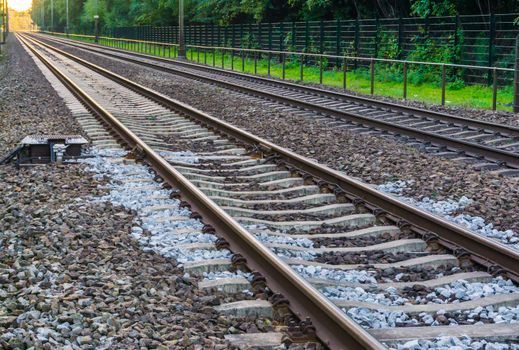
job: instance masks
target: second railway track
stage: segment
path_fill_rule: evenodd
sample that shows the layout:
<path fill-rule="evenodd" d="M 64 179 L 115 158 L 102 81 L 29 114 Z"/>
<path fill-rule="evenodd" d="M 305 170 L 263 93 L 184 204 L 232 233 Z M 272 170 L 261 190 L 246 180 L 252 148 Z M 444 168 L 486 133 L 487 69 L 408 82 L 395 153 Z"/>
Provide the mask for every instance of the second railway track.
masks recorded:
<path fill-rule="evenodd" d="M 289 300 L 290 306 L 301 317 L 310 316 L 321 339 L 332 348 L 380 348 L 382 342 L 389 346 L 426 339 L 436 339 L 439 335 L 460 336 L 467 334 L 476 338 L 513 344 L 517 337 L 519 314 L 519 288 L 507 278 L 519 281 L 519 253 L 497 242 L 470 232 L 382 193 L 343 174 L 318 164 L 153 91 L 140 86 L 81 59 L 25 36 L 20 36 L 27 47 L 47 65 L 90 110 L 99 116 L 108 127 L 107 132 L 113 133 L 139 157 L 152 166 L 163 179 L 181 190 L 181 196 L 227 240 L 222 244 L 243 255 L 250 267 L 261 272 L 272 289 L 282 292 Z M 214 271 L 232 264 L 226 257 L 207 261 L 205 265 Z M 158 156 L 161 151 L 190 152 L 184 160 Z M 248 280 L 229 281 L 247 286 Z M 200 243 L 197 248 L 212 249 Z"/>
<path fill-rule="evenodd" d="M 515 127 L 456 116 L 438 112 L 399 105 L 283 81 L 239 73 L 208 66 L 153 56 L 102 46 L 45 36 L 46 40 L 83 49 L 167 72 L 218 85 L 253 96 L 300 109 L 307 113 L 317 113 L 331 117 L 341 121 L 335 126 L 361 132 L 386 132 L 409 143 L 418 143 L 421 148 L 438 155 L 472 163 L 478 168 L 495 170 L 502 174 L 516 175 L 519 168 L 519 128 Z"/>

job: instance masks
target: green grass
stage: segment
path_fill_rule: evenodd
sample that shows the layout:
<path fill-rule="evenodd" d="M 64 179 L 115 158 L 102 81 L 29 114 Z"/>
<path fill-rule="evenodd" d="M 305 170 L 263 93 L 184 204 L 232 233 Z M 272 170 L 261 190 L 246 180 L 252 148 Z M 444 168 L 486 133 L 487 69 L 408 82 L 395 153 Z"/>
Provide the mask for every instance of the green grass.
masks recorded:
<path fill-rule="evenodd" d="M 186 54 L 188 60 L 213 66 L 213 62 L 216 67 L 253 74 L 282 78 L 283 74 L 283 67 L 278 57 L 271 57 L 269 74 L 269 61 L 265 56 L 255 62 L 253 57 L 249 56 L 242 61 L 241 56 L 235 55 L 233 60 L 230 53 L 226 53 L 223 57 L 221 52 L 217 51 L 213 58 L 212 50 L 206 53 L 193 50 L 189 50 Z M 492 109 L 492 87 L 484 85 L 469 85 L 455 87 L 448 84 L 446 89 L 445 100 L 445 106 L 457 106 L 469 108 L 486 109 Z M 403 100 L 403 86 L 401 72 L 395 72 L 381 64 L 376 64 L 375 71 L 374 94 Z M 441 104 L 441 87 L 439 83 L 430 83 L 412 84 L 408 78 L 407 91 L 407 99 L 437 105 Z M 116 44 L 107 40 L 100 39 L 100 44 L 116 47 L 163 57 L 169 57 L 173 58 L 177 56 L 177 49 L 160 45 L 145 45 L 133 43 Z M 347 90 L 369 95 L 371 92 L 371 83 L 369 71 L 365 68 L 347 71 L 346 82 Z M 334 87 L 343 88 L 343 69 L 330 66 L 323 68 L 322 83 Z M 513 99 L 513 85 L 498 88 L 497 99 L 497 110 L 512 111 L 511 103 Z M 292 59 L 288 58 L 285 65 L 285 79 L 301 82 L 299 57 Z M 320 84 L 320 70 L 318 66 L 305 64 L 303 71 L 303 82 Z M 93 39 L 85 38 L 78 38 L 71 35 L 71 38 L 93 43 Z M 440 76 L 439 68 L 437 76 Z"/>

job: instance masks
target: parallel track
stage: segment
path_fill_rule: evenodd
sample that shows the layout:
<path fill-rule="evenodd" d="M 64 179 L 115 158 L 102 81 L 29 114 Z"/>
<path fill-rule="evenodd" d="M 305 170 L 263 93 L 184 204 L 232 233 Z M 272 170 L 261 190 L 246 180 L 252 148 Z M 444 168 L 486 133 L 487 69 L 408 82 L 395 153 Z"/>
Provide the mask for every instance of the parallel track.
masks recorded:
<path fill-rule="evenodd" d="M 107 124 L 123 141 L 149 164 L 168 182 L 181 190 L 182 195 L 202 217 L 224 236 L 234 251 L 243 254 L 249 266 L 263 273 L 271 287 L 289 298 L 291 307 L 301 317 L 310 316 L 317 327 L 318 336 L 333 348 L 381 348 L 381 344 L 371 335 L 357 325 L 292 270 L 239 224 L 266 226 L 272 236 L 286 236 L 286 229 L 307 233 L 299 236 L 312 239 L 333 237 L 359 239 L 392 231 L 392 239 L 377 245 L 346 248 L 326 248 L 325 243 L 315 250 L 321 255 L 380 250 L 392 255 L 408 251 L 415 252 L 416 256 L 394 266 L 412 266 L 419 262 L 436 266 L 446 262 L 457 264 L 458 259 L 449 254 L 431 251 L 431 245 L 425 244 L 425 239 L 460 252 L 458 247 L 464 247 L 464 256 L 487 267 L 498 265 L 517 281 L 519 274 L 519 253 L 495 241 L 482 237 L 413 207 L 329 168 L 315 163 L 294 153 L 119 76 L 72 55 L 30 38 L 22 37 L 23 41 L 31 50 L 75 95 Z M 153 150 L 188 144 L 202 158 L 213 159 L 196 166 L 179 163 L 170 164 Z M 157 103 L 181 115 L 174 116 L 160 115 L 154 120 L 142 116 L 146 109 L 157 109 Z M 149 105 L 139 106 L 130 103 L 128 90 L 150 99 Z M 229 139 L 237 140 L 256 152 L 254 157 L 247 157 Z M 304 252 L 305 250 L 275 243 L 267 245 L 274 250 Z M 323 221 L 336 230 L 311 236 L 310 232 L 322 229 Z M 292 265 L 308 263 L 289 256 L 285 261 Z M 330 269 L 350 269 L 355 267 L 331 264 L 324 264 Z M 99 100 L 110 107 L 103 107 L 90 96 L 95 91 Z M 157 141 L 157 135 L 170 135 L 166 142 Z M 490 276 L 481 272 L 474 272 L 480 280 Z M 138 116 L 132 116 L 132 108 L 142 108 Z M 356 303 L 335 303 L 341 307 L 348 308 Z M 312 182 L 302 180 L 307 173 L 313 177 Z M 78 84 L 95 90 L 86 92 Z M 330 282 L 314 281 L 317 286 Z M 271 209 L 276 203 L 281 207 L 277 210 Z M 442 284 L 442 279 L 428 282 Z M 105 81 L 91 70 L 110 80 Z M 126 88 L 115 88 L 114 82 Z M 468 272 L 466 278 L 477 278 Z M 292 219 L 279 219 L 292 214 Z M 398 288 L 403 288 L 405 283 L 396 284 Z M 380 332 L 371 332 L 381 338 Z M 224 134 L 225 139 L 215 133 Z"/>
<path fill-rule="evenodd" d="M 433 146 L 434 152 L 440 155 L 466 160 L 472 156 L 472 161 L 482 168 L 493 169 L 501 167 L 519 169 L 519 128 L 460 117 L 438 112 L 399 105 L 288 82 L 230 71 L 208 66 L 121 50 L 113 48 L 45 36 L 49 40 L 76 47 L 167 72 L 218 85 L 254 96 L 311 111 L 349 122 L 348 129 L 365 131 L 373 128 L 380 131 L 385 131 L 397 136 L 404 136 Z"/>

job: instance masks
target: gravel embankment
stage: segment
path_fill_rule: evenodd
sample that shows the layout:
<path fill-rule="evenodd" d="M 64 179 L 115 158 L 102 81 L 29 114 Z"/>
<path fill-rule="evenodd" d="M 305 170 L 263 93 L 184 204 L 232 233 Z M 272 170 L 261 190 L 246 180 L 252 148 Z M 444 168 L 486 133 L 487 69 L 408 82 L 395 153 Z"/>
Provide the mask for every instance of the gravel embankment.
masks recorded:
<path fill-rule="evenodd" d="M 409 186 L 402 195 L 415 198 L 430 197 L 439 200 L 450 198 L 458 199 L 465 196 L 474 201 L 464 209 L 464 213 L 483 217 L 497 228 L 519 231 L 519 196 L 518 179 L 498 177 L 488 172 L 475 170 L 469 165 L 426 154 L 397 142 L 374 136 L 361 135 L 330 127 L 327 122 L 312 120 L 289 113 L 283 113 L 249 100 L 243 101 L 247 98 L 217 87 L 131 64 L 123 64 L 102 56 L 60 45 L 69 52 L 77 54 L 128 78 L 166 94 L 288 148 L 370 183 L 381 184 L 389 181 L 402 180 L 411 181 Z"/>
<path fill-rule="evenodd" d="M 5 59 L 0 62 L 0 158 L 6 155 L 24 137 L 30 134 L 46 134 L 50 133 L 81 134 L 80 128 L 76 121 L 72 118 L 70 112 L 63 101 L 53 89 L 34 62 L 13 34 L 9 36 L 5 49 L 7 53 Z"/>
<path fill-rule="evenodd" d="M 146 349 L 157 348 L 180 349 L 232 349 L 224 338 L 224 334 L 271 330 L 272 321 L 233 319 L 219 315 L 213 306 L 237 299 L 219 292 L 198 290 L 198 279 L 187 275 L 175 260 L 147 251 L 130 235 L 135 212 L 99 199 L 108 194 L 106 177 L 93 175 L 85 165 L 45 166 L 17 169 L 9 164 L 0 168 L 0 349 Z M 7 74 L 1 81 L 0 118 L 0 155 L 12 147 L 27 133 L 81 133 L 80 128 L 32 60 L 12 35 L 9 42 L 10 55 L 2 67 Z"/>

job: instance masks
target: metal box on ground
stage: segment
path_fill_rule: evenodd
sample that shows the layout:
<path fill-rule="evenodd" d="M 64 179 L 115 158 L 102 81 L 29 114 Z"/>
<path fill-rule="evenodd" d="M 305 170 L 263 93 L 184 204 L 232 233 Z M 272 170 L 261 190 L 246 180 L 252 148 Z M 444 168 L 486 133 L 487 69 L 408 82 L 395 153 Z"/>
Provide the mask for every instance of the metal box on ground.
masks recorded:
<path fill-rule="evenodd" d="M 12 157 L 17 156 L 17 163 L 20 165 L 43 164 L 57 162 L 61 162 L 81 157 L 82 146 L 88 143 L 86 139 L 79 135 L 30 135 L 23 139 L 20 146 L 17 150 L 17 154 Z"/>

